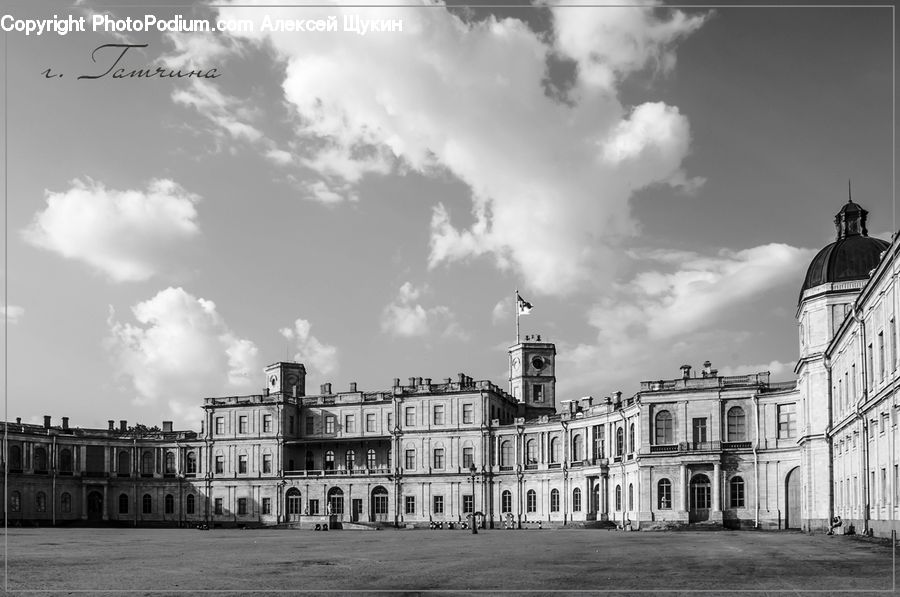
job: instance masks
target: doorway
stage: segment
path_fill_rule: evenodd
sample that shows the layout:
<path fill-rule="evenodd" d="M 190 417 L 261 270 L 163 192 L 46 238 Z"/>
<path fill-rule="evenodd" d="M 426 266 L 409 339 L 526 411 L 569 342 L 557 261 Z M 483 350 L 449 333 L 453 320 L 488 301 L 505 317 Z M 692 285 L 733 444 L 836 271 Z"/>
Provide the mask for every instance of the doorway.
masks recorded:
<path fill-rule="evenodd" d="M 799 467 L 796 467 L 788 473 L 786 480 L 786 505 L 785 509 L 786 513 L 785 524 L 786 529 L 801 529 L 800 494 L 800 478 Z"/>
<path fill-rule="evenodd" d="M 690 503 L 689 522 L 699 522 L 708 520 L 711 500 L 711 487 L 709 479 L 705 474 L 697 474 L 690 480 Z"/>
<path fill-rule="evenodd" d="M 95 522 L 101 521 L 103 517 L 103 497 L 101 493 L 97 491 L 91 491 L 87 497 L 87 501 L 88 521 Z"/>

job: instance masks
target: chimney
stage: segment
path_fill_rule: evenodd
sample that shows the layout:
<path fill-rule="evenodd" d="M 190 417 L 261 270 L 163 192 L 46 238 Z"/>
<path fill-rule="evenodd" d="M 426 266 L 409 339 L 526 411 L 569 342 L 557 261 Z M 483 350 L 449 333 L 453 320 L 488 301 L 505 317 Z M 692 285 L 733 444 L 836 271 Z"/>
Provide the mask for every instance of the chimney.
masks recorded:
<path fill-rule="evenodd" d="M 712 375 L 712 371 L 711 362 L 707 359 L 703 364 L 703 368 L 702 375 L 704 378 L 713 376 Z"/>
<path fill-rule="evenodd" d="M 620 403 L 621 401 L 622 392 L 621 391 L 617 391 L 614 395 L 615 395 L 615 401 L 616 403 Z"/>
<path fill-rule="evenodd" d="M 424 385 L 429 386 L 430 386 L 432 382 L 432 378 L 424 378 Z"/>
<path fill-rule="evenodd" d="M 62 428 L 65 430 L 69 430 L 69 417 L 62 417 Z M 109 422 L 112 423 L 112 421 Z"/>
<path fill-rule="evenodd" d="M 680 368 L 682 375 L 682 379 L 689 379 L 690 377 L 691 366 L 689 365 L 682 365 Z"/>
<path fill-rule="evenodd" d="M 410 386 L 414 387 L 416 384 L 416 378 L 414 377 L 410 377 L 408 378 L 409 382 L 409 386 Z"/>
<path fill-rule="evenodd" d="M 324 384 L 325 391 L 323 392 L 326 394 L 331 394 L 332 392 L 332 385 L 329 381 L 328 383 Z"/>
<path fill-rule="evenodd" d="M 21 417 L 17 417 L 16 419 L 16 423 L 17 425 L 21 425 Z"/>
<path fill-rule="evenodd" d="M 326 393 L 325 388 L 325 384 L 320 384 L 320 394 L 324 394 Z"/>
<path fill-rule="evenodd" d="M 114 431 L 115 429 L 115 421 L 113 420 L 108 420 L 108 428 L 110 431 Z"/>
<path fill-rule="evenodd" d="M 351 382 L 350 385 L 350 392 L 357 392 L 357 383 L 355 382 Z"/>
<path fill-rule="evenodd" d="M 45 415 L 44 418 L 44 428 L 48 430 L 51 426 L 51 417 Z"/>
<path fill-rule="evenodd" d="M 445 384 L 449 384 L 452 383 L 452 378 L 451 378 L 447 377 L 449 378 L 444 378 L 444 382 Z"/>
<path fill-rule="evenodd" d="M 119 430 L 124 433 L 127 429 L 127 421 L 125 420 L 120 420 L 119 423 Z"/>
<path fill-rule="evenodd" d="M 400 385 L 400 378 L 394 378 L 393 381 L 393 387 L 399 387 Z"/>
<path fill-rule="evenodd" d="M 461 373 L 458 374 L 458 379 L 460 384 L 464 384 L 465 382 L 465 374 Z"/>
<path fill-rule="evenodd" d="M 172 432 L 173 430 L 173 422 L 171 421 L 163 421 L 162 424 L 162 431 L 165 432 Z"/>

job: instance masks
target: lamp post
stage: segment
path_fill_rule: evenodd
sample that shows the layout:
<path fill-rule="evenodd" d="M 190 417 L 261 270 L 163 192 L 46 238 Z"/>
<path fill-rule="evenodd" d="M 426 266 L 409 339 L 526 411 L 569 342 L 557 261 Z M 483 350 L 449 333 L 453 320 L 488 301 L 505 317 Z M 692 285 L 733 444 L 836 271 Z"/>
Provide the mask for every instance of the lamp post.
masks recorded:
<path fill-rule="evenodd" d="M 472 534 L 477 534 L 477 525 L 475 511 L 475 483 L 477 470 L 473 461 L 469 468 L 472 485 L 472 509 L 470 515 L 470 525 Z"/>

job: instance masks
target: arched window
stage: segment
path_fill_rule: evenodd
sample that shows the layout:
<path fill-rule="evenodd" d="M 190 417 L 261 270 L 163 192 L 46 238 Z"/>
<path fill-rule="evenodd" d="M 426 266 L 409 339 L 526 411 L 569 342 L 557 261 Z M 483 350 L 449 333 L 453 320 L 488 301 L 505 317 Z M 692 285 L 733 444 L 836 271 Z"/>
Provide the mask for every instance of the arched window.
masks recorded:
<path fill-rule="evenodd" d="M 47 498 L 45 492 L 37 492 L 35 503 L 37 512 L 46 512 L 47 504 Z"/>
<path fill-rule="evenodd" d="M 628 489 L 628 507 L 629 511 L 634 509 L 634 493 L 633 484 L 629 484 Z"/>
<path fill-rule="evenodd" d="M 632 422 L 629 429 L 629 447 L 628 449 L 629 453 L 633 453 L 635 450 L 635 426 Z"/>
<path fill-rule="evenodd" d="M 551 490 L 550 499 L 550 512 L 559 512 L 559 490 L 555 488 Z"/>
<path fill-rule="evenodd" d="M 118 510 L 119 514 L 128 514 L 129 510 L 129 496 L 123 492 L 119 497 L 118 502 Z"/>
<path fill-rule="evenodd" d="M 152 498 L 150 494 L 144 494 L 142 500 L 142 510 L 143 514 L 152 514 Z"/>
<path fill-rule="evenodd" d="M 286 492 L 287 512 L 290 515 L 300 515 L 302 512 L 302 495 L 298 488 L 292 487 Z"/>
<path fill-rule="evenodd" d="M 575 462 L 583 460 L 582 440 L 582 436 L 579 434 L 574 434 L 572 442 L 572 455 L 571 460 Z"/>
<path fill-rule="evenodd" d="M 531 489 L 527 491 L 526 498 L 526 511 L 529 513 L 535 513 L 537 510 L 537 499 L 535 490 Z"/>
<path fill-rule="evenodd" d="M 670 480 L 666 479 L 661 479 L 658 483 L 658 509 L 672 509 L 672 486 Z"/>
<path fill-rule="evenodd" d="M 550 442 L 550 463 L 559 463 L 559 444 L 558 437 L 553 437 Z"/>
<path fill-rule="evenodd" d="M 512 512 L 512 496 L 510 490 L 503 490 L 501 497 L 501 512 L 503 514 Z"/>
<path fill-rule="evenodd" d="M 59 469 L 61 473 L 71 473 L 73 470 L 73 463 L 72 454 L 71 449 L 65 448 L 60 451 L 59 456 Z"/>
<path fill-rule="evenodd" d="M 195 498 L 194 494 L 189 494 L 186 498 L 186 514 L 195 514 Z"/>
<path fill-rule="evenodd" d="M 144 475 L 152 475 L 153 471 L 153 457 L 152 452 L 148 450 L 143 452 L 142 456 L 141 473 Z"/>
<path fill-rule="evenodd" d="M 388 513 L 388 504 L 389 494 L 386 488 L 382 486 L 377 486 L 372 491 L 372 510 L 375 515 L 386 516 Z"/>
<path fill-rule="evenodd" d="M 744 480 L 739 476 L 730 478 L 729 485 L 730 507 L 733 508 L 745 508 L 745 503 Z"/>
<path fill-rule="evenodd" d="M 742 408 L 736 406 L 729 409 L 727 415 L 727 433 L 728 441 L 733 442 L 746 440 L 746 417 Z"/>
<path fill-rule="evenodd" d="M 621 456 L 624 452 L 624 430 L 622 427 L 618 427 L 616 433 L 616 438 L 617 456 Z"/>
<path fill-rule="evenodd" d="M 47 453 L 44 447 L 35 447 L 33 452 L 34 460 L 34 468 L 35 472 L 47 472 Z"/>
<path fill-rule="evenodd" d="M 327 496 L 328 498 L 328 504 L 331 515 L 342 515 L 344 512 L 343 490 L 337 487 L 332 487 L 328 492 Z"/>
<path fill-rule="evenodd" d="M 664 410 L 657 413 L 655 417 L 655 445 L 665 445 L 673 443 L 673 433 L 672 416 L 669 411 Z"/>
<path fill-rule="evenodd" d="M 20 446 L 16 445 L 12 445 L 9 449 L 9 466 L 12 471 L 20 471 L 22 468 L 22 452 Z"/>
<path fill-rule="evenodd" d="M 174 514 L 174 496 L 171 494 L 167 494 L 164 499 L 164 506 L 166 514 Z"/>
<path fill-rule="evenodd" d="M 501 460 L 500 465 L 503 466 L 510 467 L 514 465 L 513 458 L 512 442 L 506 440 L 501 443 Z"/>
<path fill-rule="evenodd" d="M 19 491 L 12 491 L 10 494 L 10 511 L 15 512 L 21 512 L 21 495 Z"/>
<path fill-rule="evenodd" d="M 324 469 L 327 470 L 334 470 L 334 451 L 328 450 L 325 454 Z"/>
<path fill-rule="evenodd" d="M 123 450 L 118 453 L 117 462 L 117 470 L 120 475 L 126 476 L 130 474 L 131 460 L 129 452 L 125 450 Z"/>
<path fill-rule="evenodd" d="M 165 474 L 174 474 L 176 469 L 175 464 L 175 456 L 173 452 L 166 452 L 165 457 Z"/>
<path fill-rule="evenodd" d="M 572 498 L 572 508 L 573 512 L 581 512 L 581 488 L 574 488 Z"/>
<path fill-rule="evenodd" d="M 191 474 L 197 474 L 197 457 L 195 452 L 188 452 L 186 459 L 186 473 Z"/>
<path fill-rule="evenodd" d="M 526 464 L 537 464 L 538 460 L 537 449 L 537 442 L 534 438 L 527 440 L 526 445 Z"/>
<path fill-rule="evenodd" d="M 71 513 L 72 506 L 71 495 L 67 492 L 63 492 L 60 497 L 60 508 L 63 513 Z"/>
<path fill-rule="evenodd" d="M 615 510 L 620 511 L 622 508 L 622 489 L 620 485 L 617 485 L 615 489 Z"/>
<path fill-rule="evenodd" d="M 370 469 L 377 469 L 376 455 L 376 451 L 370 447 L 367 452 L 367 467 Z"/>
<path fill-rule="evenodd" d="M 354 468 L 355 460 L 355 450 L 348 450 L 345 454 L 345 467 L 347 470 L 351 470 Z"/>

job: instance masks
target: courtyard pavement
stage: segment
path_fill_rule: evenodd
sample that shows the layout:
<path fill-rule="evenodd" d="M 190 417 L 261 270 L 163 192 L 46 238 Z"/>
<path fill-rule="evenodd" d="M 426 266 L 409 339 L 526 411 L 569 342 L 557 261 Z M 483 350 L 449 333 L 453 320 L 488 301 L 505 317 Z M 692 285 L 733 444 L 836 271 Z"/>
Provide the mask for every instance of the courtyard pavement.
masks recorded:
<path fill-rule="evenodd" d="M 439 594 L 458 592 L 550 594 L 563 591 L 630 592 L 642 595 L 688 593 L 761 595 L 812 592 L 820 594 L 892 594 L 894 554 L 887 544 L 840 536 L 808 535 L 795 532 L 711 532 L 629 533 L 601 530 L 487 530 L 475 535 L 463 531 L 394 530 L 374 531 L 220 530 L 67 528 L 19 528 L 7 530 L 8 594 L 50 591 L 74 594 L 149 594 L 211 595 L 226 590 L 230 595 L 278 591 L 336 592 L 359 591 L 389 594 L 405 591 Z"/>

